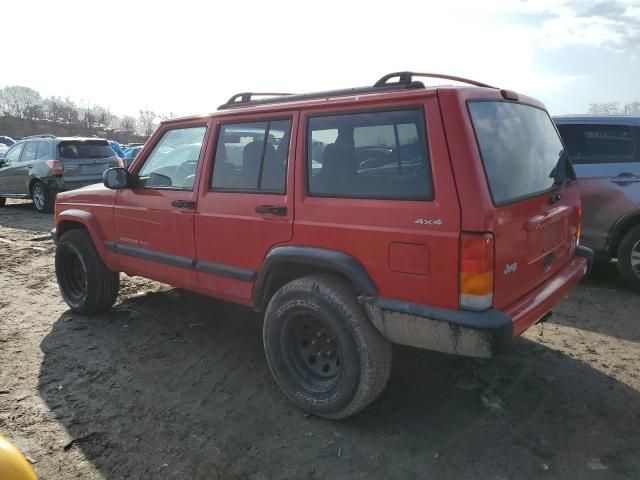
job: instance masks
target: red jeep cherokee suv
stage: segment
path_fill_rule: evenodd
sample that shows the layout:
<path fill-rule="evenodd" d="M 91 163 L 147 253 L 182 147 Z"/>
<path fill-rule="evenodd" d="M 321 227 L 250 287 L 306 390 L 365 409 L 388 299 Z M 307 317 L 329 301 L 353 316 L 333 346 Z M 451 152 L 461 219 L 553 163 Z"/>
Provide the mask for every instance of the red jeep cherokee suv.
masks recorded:
<path fill-rule="evenodd" d="M 212 115 L 164 121 L 128 170 L 116 167 L 105 172 L 104 183 L 58 195 L 56 205 L 56 273 L 62 295 L 72 309 L 86 314 L 109 309 L 118 295 L 119 272 L 141 276 L 264 311 L 264 345 L 269 366 L 284 393 L 300 407 L 324 418 L 344 418 L 364 408 L 384 389 L 391 370 L 391 342 L 466 356 L 489 357 L 546 315 L 589 269 L 591 251 L 579 245 L 580 195 L 559 135 L 543 105 L 534 99 L 457 77 L 399 72 L 385 76 L 372 87 L 295 95 L 239 93 Z M 415 76 L 446 78 L 473 85 L 426 87 Z"/>

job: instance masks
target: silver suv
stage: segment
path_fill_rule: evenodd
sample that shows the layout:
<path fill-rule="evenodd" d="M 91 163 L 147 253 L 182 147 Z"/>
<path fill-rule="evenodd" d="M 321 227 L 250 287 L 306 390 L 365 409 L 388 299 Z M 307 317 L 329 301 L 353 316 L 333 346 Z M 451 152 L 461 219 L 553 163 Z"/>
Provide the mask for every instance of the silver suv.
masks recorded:
<path fill-rule="evenodd" d="M 612 115 L 600 116 L 580 115 L 554 117 L 558 128 L 577 175 L 581 191 L 583 213 L 581 243 L 591 248 L 602 257 L 617 259 L 620 272 L 627 282 L 635 288 L 640 289 L 640 116 Z"/>
<path fill-rule="evenodd" d="M 122 166 L 122 162 L 104 139 L 73 137 L 57 137 L 50 135 L 37 135 L 24 138 L 11 147 L 0 161 L 0 206 L 4 205 L 7 198 L 32 198 L 35 208 L 40 212 L 49 212 L 53 210 L 56 193 L 77 188 L 102 181 L 102 175 L 105 170 L 114 166 Z"/>

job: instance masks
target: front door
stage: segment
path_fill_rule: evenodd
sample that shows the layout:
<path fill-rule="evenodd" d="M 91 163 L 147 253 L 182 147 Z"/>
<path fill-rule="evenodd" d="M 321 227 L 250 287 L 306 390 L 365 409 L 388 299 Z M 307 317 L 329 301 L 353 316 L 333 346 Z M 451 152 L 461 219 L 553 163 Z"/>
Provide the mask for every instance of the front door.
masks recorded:
<path fill-rule="evenodd" d="M 166 127 L 157 132 L 152 140 L 155 144 L 150 154 L 132 173 L 137 182 L 133 188 L 118 190 L 114 212 L 115 233 L 113 241 L 105 246 L 115 254 L 119 267 L 127 273 L 136 274 L 186 288 L 191 288 L 197 285 L 196 275 L 194 270 L 195 252 L 193 233 L 193 221 L 196 205 L 197 191 L 195 179 L 200 165 L 201 153 L 207 130 L 207 124 L 188 122 L 181 126 Z"/>
<path fill-rule="evenodd" d="M 13 187 L 14 193 L 21 194 L 29 194 L 30 172 L 36 157 L 36 153 L 39 142 L 27 142 L 21 156 L 20 161 L 15 164 L 13 175 Z"/>
<path fill-rule="evenodd" d="M 291 126 L 296 124 L 297 114 L 275 117 L 271 114 L 248 119 L 230 119 L 215 123 L 218 132 L 213 163 L 208 166 L 208 172 L 202 179 L 195 222 L 195 238 L 198 260 L 196 267 L 199 280 L 203 288 L 229 300 L 245 303 L 251 303 L 253 281 L 267 253 L 276 245 L 287 242 L 292 238 L 293 210 L 293 174 L 294 162 L 289 153 L 294 151 L 295 135 Z"/>
<path fill-rule="evenodd" d="M 24 143 L 20 143 L 13 146 L 6 154 L 4 159 L 5 163 L 0 168 L 0 195 L 5 194 L 16 194 L 15 187 L 15 171 L 16 167 L 19 162 L 21 154 L 25 144 Z"/>

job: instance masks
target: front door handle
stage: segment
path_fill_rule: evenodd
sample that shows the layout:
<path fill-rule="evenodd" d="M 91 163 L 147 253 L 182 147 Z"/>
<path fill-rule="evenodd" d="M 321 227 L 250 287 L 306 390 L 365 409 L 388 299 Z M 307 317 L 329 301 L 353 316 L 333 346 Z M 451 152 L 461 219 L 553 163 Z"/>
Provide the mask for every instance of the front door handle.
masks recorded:
<path fill-rule="evenodd" d="M 182 200 L 176 200 L 171 202 L 172 206 L 177 208 L 194 209 L 196 208 L 196 202 L 194 201 Z"/>
<path fill-rule="evenodd" d="M 286 216 L 287 212 L 287 208 L 284 206 L 278 206 L 263 205 L 255 207 L 255 213 L 263 214 L 281 216 Z"/>
<path fill-rule="evenodd" d="M 623 172 L 614 177 L 610 178 L 610 181 L 616 183 L 620 183 L 633 182 L 640 181 L 640 177 L 637 176 L 632 173 L 628 172 Z"/>

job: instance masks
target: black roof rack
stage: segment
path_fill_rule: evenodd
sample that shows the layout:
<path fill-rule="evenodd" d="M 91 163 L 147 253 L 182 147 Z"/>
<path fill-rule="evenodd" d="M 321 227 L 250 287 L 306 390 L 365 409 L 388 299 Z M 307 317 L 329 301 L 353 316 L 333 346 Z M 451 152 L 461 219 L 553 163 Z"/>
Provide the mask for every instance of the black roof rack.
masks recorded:
<path fill-rule="evenodd" d="M 385 75 L 372 86 L 343 89 L 302 94 L 270 93 L 259 93 L 245 92 L 234 95 L 224 104 L 219 106 L 218 110 L 249 106 L 271 104 L 306 100 L 319 98 L 345 96 L 370 93 L 375 93 L 383 91 L 409 89 L 421 89 L 426 87 L 421 81 L 415 81 L 412 77 L 425 77 L 447 79 L 465 83 L 480 87 L 496 88 L 483 83 L 461 77 L 431 73 L 406 72 L 395 72 Z M 254 99 L 253 96 L 272 96 L 272 98 Z M 389 80 L 398 77 L 397 81 L 389 82 Z"/>

